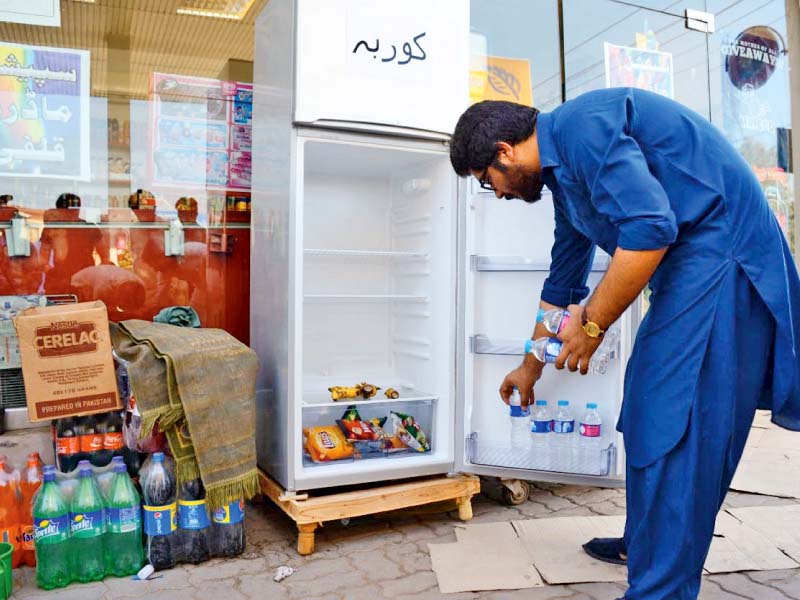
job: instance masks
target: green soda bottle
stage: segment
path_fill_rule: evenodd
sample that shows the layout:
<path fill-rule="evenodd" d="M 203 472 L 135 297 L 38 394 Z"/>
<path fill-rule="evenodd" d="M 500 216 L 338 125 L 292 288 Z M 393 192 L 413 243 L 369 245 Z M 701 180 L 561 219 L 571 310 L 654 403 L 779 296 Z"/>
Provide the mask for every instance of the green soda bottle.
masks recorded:
<path fill-rule="evenodd" d="M 36 560 L 36 579 L 38 587 L 47 590 L 67 586 L 72 581 L 69 559 L 71 554 L 70 527 L 70 517 L 69 510 L 56 479 L 54 466 L 48 465 L 44 469 L 42 486 L 35 496 L 32 512 L 34 523 L 34 536 Z"/>
<path fill-rule="evenodd" d="M 126 466 L 122 457 L 118 456 L 112 460 L 114 474 L 107 497 L 107 529 L 105 549 L 105 568 L 107 574 L 120 577 L 134 574 L 138 572 L 144 561 L 140 497 L 128 475 Z"/>
<path fill-rule="evenodd" d="M 79 462 L 79 482 L 73 498 L 70 513 L 71 523 L 72 548 L 74 559 L 73 568 L 75 579 L 80 582 L 100 581 L 105 577 L 104 547 L 106 528 L 106 518 L 104 502 L 94 477 L 90 461 L 84 460 Z"/>

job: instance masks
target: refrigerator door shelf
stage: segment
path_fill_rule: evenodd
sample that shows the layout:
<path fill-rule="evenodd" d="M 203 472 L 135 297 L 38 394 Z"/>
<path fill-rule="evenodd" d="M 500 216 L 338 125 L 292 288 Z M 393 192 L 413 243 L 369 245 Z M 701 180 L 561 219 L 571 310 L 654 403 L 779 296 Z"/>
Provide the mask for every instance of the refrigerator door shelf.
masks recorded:
<path fill-rule="evenodd" d="M 470 337 L 470 349 L 473 354 L 490 355 L 517 355 L 522 356 L 525 354 L 524 349 L 527 340 L 521 339 L 492 338 L 484 335 L 476 335 Z M 617 358 L 619 351 L 619 342 L 609 354 L 609 358 L 613 359 Z"/>
<path fill-rule="evenodd" d="M 477 465 L 576 475 L 609 476 L 614 472 L 617 460 L 616 446 L 612 443 L 596 449 L 584 449 L 579 446 L 577 436 L 573 436 L 570 444 L 563 444 L 554 439 L 548 440 L 543 448 L 537 449 L 534 445 L 523 450 L 512 447 L 509 441 L 482 440 L 474 432 L 469 439 L 469 454 L 471 463 Z M 559 434 L 548 434 L 551 439 Z"/>

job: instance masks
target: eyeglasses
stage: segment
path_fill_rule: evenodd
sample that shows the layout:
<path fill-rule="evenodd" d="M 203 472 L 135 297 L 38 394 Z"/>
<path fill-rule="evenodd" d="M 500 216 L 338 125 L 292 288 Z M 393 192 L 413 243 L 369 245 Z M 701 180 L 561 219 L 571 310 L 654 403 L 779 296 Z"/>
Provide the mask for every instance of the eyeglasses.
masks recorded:
<path fill-rule="evenodd" d="M 488 166 L 482 176 L 478 180 L 480 187 L 485 190 L 491 191 L 495 191 L 495 189 L 491 182 L 488 181 Z"/>

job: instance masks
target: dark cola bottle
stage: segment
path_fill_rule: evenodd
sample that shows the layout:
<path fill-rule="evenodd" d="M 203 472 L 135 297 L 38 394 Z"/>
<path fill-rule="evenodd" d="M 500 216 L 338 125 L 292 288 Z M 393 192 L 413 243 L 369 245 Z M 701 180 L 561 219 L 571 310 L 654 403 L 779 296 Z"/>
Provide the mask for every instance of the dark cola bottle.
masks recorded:
<path fill-rule="evenodd" d="M 181 485 L 178 502 L 178 515 L 180 547 L 180 558 L 185 562 L 196 564 L 206 561 L 210 558 L 210 544 L 211 524 L 206 503 L 206 495 L 201 479 L 195 479 L 186 482 Z"/>
<path fill-rule="evenodd" d="M 176 532 L 177 526 L 176 483 L 174 461 L 158 451 L 145 461 L 140 472 L 140 481 L 144 498 L 143 514 L 144 518 L 145 549 L 146 557 L 155 570 L 169 569 L 175 566 L 178 547 Z"/>
<path fill-rule="evenodd" d="M 102 450 L 103 446 L 103 434 L 97 432 L 97 417 L 93 415 L 92 416 L 78 417 L 77 433 L 80 441 L 80 460 L 86 460 L 93 464 L 97 463 L 96 453 Z"/>
<path fill-rule="evenodd" d="M 58 420 L 56 424 L 56 454 L 57 464 L 60 471 L 65 473 L 73 471 L 77 466 L 80 459 L 80 440 L 78 436 L 76 419 L 72 418 L 64 418 Z"/>
<path fill-rule="evenodd" d="M 116 412 L 111 412 L 106 415 L 102 422 L 103 442 L 103 449 L 98 460 L 97 466 L 104 466 L 110 463 L 114 456 L 121 456 L 127 465 L 127 456 L 125 452 L 125 448 L 122 430 L 122 421 L 120 413 Z"/>
<path fill-rule="evenodd" d="M 241 554 L 245 551 L 246 539 L 244 525 L 245 510 L 243 499 L 226 504 L 212 513 L 212 529 L 211 550 L 213 556 L 230 558 Z"/>

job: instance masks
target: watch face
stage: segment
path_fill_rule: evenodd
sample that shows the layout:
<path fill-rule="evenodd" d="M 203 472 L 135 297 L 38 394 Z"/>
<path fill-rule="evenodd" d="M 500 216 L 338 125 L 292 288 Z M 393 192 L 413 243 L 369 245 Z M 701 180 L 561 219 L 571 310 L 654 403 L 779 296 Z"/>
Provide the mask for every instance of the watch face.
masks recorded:
<path fill-rule="evenodd" d="M 596 323 L 592 322 L 587 322 L 584 326 L 584 331 L 591 337 L 598 337 L 601 332 L 600 327 Z"/>

